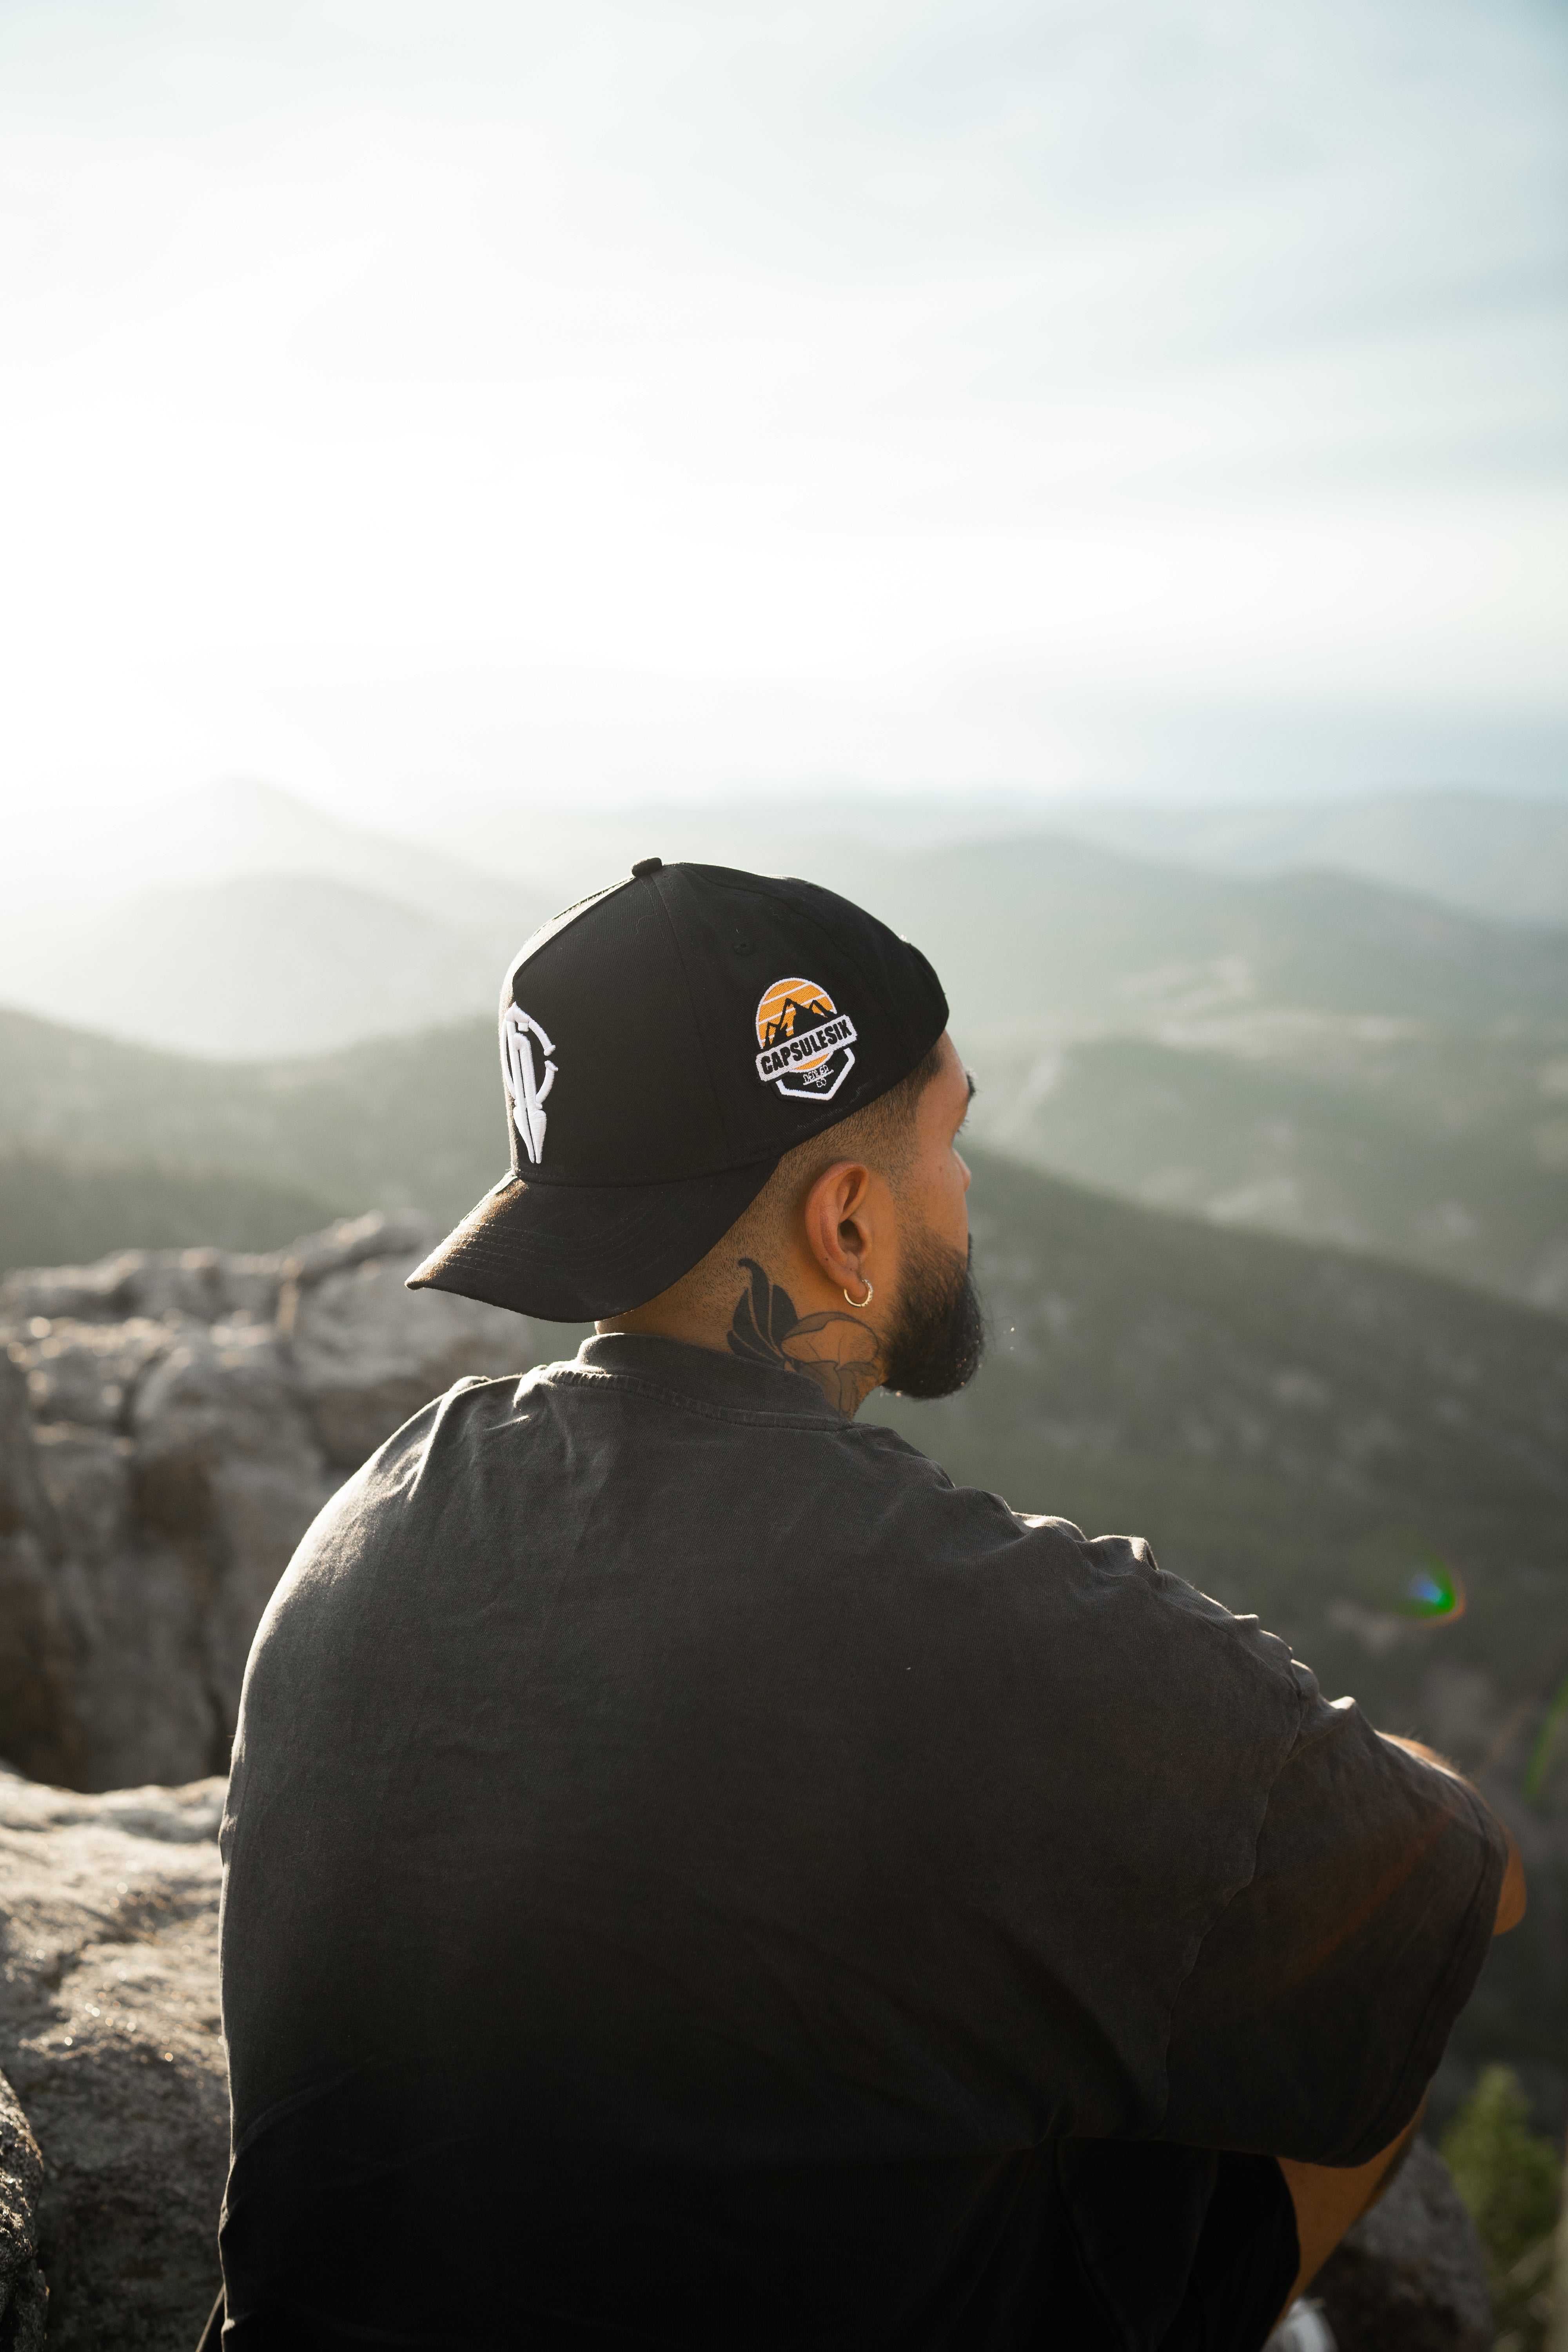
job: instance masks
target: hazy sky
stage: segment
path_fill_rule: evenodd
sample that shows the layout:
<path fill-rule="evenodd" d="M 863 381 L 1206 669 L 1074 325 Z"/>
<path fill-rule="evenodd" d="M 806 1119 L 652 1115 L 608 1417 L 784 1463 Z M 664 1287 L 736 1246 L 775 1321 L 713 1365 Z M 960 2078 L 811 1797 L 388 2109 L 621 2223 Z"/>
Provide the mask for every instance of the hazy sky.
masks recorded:
<path fill-rule="evenodd" d="M 439 790 L 595 794 L 805 784 L 1163 788 L 1202 782 L 1336 786 L 1439 774 L 1539 785 L 1567 738 L 1568 11 L 1545 0 L 0 0 L 1 776 L 8 792 L 58 811 L 248 772 L 353 809 Z"/>

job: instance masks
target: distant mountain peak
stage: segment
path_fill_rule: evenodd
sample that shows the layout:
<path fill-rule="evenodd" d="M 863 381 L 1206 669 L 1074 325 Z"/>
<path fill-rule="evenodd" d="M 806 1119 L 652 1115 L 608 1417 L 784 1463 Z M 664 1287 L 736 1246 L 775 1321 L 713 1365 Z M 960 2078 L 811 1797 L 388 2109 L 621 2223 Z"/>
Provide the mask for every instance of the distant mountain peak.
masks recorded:
<path fill-rule="evenodd" d="M 312 846 L 373 838 L 298 795 L 262 779 L 237 776 L 216 779 L 164 804 L 151 820 L 156 833 L 190 830 L 223 840 L 237 854 L 247 845 L 289 845 L 300 852 Z"/>

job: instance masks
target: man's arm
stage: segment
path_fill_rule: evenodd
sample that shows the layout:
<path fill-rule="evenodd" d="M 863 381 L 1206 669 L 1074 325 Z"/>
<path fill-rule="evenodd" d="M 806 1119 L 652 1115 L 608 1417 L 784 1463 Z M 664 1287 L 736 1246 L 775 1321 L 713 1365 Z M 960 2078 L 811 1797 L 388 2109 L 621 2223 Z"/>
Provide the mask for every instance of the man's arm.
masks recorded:
<path fill-rule="evenodd" d="M 1503 1836 L 1509 1853 L 1493 1931 L 1494 1936 L 1508 1932 L 1522 1921 L 1527 1906 L 1527 1887 L 1520 1852 L 1510 1831 L 1462 1775 L 1440 1755 L 1419 1741 L 1387 1733 L 1378 1733 L 1386 1745 L 1399 1748 L 1469 1789 L 1478 1804 L 1481 1804 Z"/>
<path fill-rule="evenodd" d="M 1414 2119 L 1397 2137 L 1367 2162 L 1356 2167 L 1321 2167 L 1282 2158 L 1278 2159 L 1295 2209 L 1301 2264 L 1289 2300 L 1302 2294 L 1324 2262 L 1355 2221 L 1374 2205 L 1394 2179 L 1418 2129 L 1426 2105 L 1425 2097 Z M 1508 1859 L 1493 1929 L 1494 1936 L 1508 1932 L 1523 1919 L 1527 1900 L 1525 1877 L 1517 1844 L 1504 1822 L 1490 1814 L 1507 1843 Z M 1444 1759 L 1419 1742 L 1385 1733 L 1378 1735 L 1389 1745 L 1398 1747 L 1456 1780 L 1465 1780 Z"/>
<path fill-rule="evenodd" d="M 1371 2209 L 1392 2181 L 1420 2126 L 1426 2104 L 1425 2096 L 1415 2116 L 1395 2140 L 1362 2166 L 1343 2168 L 1320 2167 L 1283 2158 L 1277 2158 L 1295 2210 L 1300 2266 L 1285 2307 L 1304 2293 L 1325 2261 L 1356 2221 Z"/>

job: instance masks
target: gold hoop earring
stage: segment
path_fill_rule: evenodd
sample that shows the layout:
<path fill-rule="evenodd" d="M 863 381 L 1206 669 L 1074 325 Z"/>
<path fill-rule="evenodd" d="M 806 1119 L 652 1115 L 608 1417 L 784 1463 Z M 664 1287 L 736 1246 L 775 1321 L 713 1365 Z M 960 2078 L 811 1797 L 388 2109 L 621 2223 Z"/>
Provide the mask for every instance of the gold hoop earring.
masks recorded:
<path fill-rule="evenodd" d="M 874 1289 L 869 1278 L 862 1276 L 866 1286 L 866 1295 L 861 1300 L 857 1301 L 850 1297 L 847 1287 L 843 1288 L 842 1293 L 847 1302 L 852 1308 L 862 1309 L 869 1306 L 874 1296 Z"/>

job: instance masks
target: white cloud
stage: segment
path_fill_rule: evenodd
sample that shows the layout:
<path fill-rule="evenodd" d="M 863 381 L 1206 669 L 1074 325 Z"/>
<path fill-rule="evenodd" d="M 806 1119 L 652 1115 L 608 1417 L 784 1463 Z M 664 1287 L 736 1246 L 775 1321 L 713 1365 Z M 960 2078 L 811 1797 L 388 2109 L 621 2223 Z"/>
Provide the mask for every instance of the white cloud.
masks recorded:
<path fill-rule="evenodd" d="M 1060 768 L 1075 697 L 1158 694 L 1520 708 L 1561 700 L 1563 587 L 1562 20 L 1531 1 L 1388 0 L 1259 10 L 1243 0 L 725 4 L 711 0 L 227 5 L 15 0 L 0 16 L 0 620 L 15 677 L 0 709 L 0 759 L 15 790 L 139 792 L 244 765 L 354 797 L 398 765 L 422 784 L 553 774 L 603 791 L 646 771 L 715 782 L 773 772 L 1036 782 Z"/>

